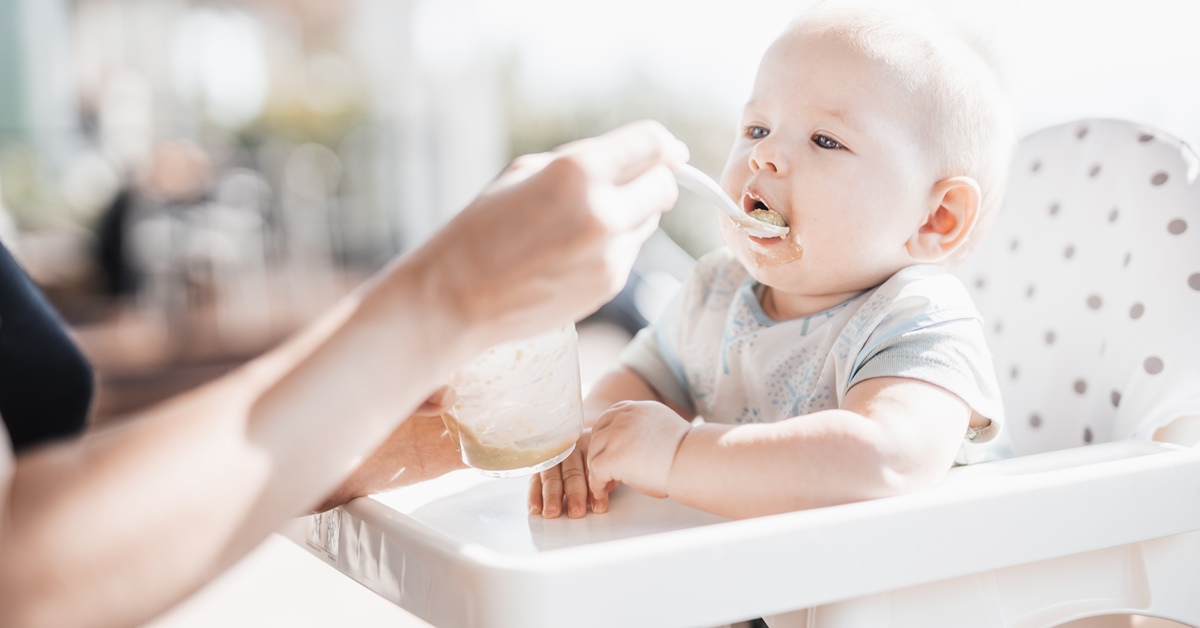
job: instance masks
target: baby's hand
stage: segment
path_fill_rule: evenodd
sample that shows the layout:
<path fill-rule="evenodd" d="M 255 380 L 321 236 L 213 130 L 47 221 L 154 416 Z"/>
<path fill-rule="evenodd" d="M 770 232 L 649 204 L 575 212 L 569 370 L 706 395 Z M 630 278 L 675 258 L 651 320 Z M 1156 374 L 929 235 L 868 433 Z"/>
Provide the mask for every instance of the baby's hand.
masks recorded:
<path fill-rule="evenodd" d="M 600 506 L 599 513 L 607 509 L 608 495 L 615 487 L 616 482 L 624 482 L 640 492 L 655 497 L 667 497 L 667 482 L 676 452 L 691 427 L 687 421 L 663 404 L 650 401 L 626 401 L 615 404 L 600 417 L 592 430 L 591 441 L 587 457 L 588 482 L 595 503 Z"/>

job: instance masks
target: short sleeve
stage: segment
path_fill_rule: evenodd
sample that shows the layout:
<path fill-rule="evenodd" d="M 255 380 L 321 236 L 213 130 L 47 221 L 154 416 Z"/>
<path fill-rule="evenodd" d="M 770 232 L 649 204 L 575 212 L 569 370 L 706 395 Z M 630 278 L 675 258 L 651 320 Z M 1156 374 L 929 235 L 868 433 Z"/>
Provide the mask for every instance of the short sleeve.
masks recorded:
<path fill-rule="evenodd" d="M 1001 432 L 1004 421 L 1003 404 L 990 352 L 987 347 L 980 321 L 975 318 L 963 318 L 938 323 L 900 334 L 879 344 L 865 357 L 856 373 L 852 374 L 850 385 L 875 377 L 904 377 L 934 384 L 956 395 L 980 415 L 992 421 L 986 428 L 970 431 L 965 439 L 973 446 L 993 443 Z M 978 455 L 972 454 L 959 462 L 978 462 Z"/>

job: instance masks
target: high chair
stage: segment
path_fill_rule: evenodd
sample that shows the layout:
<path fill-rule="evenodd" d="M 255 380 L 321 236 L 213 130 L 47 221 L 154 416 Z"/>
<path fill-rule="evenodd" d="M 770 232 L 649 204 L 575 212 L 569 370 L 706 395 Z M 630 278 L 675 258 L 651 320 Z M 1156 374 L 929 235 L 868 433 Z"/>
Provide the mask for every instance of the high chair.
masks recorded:
<path fill-rule="evenodd" d="M 1120 121 L 1086 120 L 1042 130 L 1022 140 L 1014 157 L 1006 200 L 993 226 L 956 273 L 966 283 L 985 319 L 1016 458 L 951 472 L 946 484 L 968 490 L 1009 482 L 1003 509 L 981 503 L 975 517 L 998 519 L 976 532 L 979 549 L 993 558 L 962 556 L 963 576 L 814 609 L 808 621 L 814 626 L 1049 626 L 1092 615 L 1131 613 L 1158 616 L 1200 627 L 1200 450 L 1152 441 L 1156 438 L 1190 446 L 1200 442 L 1200 162 L 1189 146 L 1156 129 Z"/>
<path fill-rule="evenodd" d="M 982 310 L 1004 396 L 1015 457 L 952 470 L 940 487 L 909 495 L 736 522 L 618 489 L 609 514 L 577 520 L 542 520 L 525 512 L 525 479 L 489 481 L 469 471 L 348 504 L 344 508 L 295 522 L 287 534 L 361 583 L 437 626 L 657 626 L 710 626 L 764 616 L 773 626 L 846 627 L 1042 628 L 1093 615 L 1134 612 L 1200 626 L 1200 447 L 1189 446 L 1200 440 L 1200 164 L 1190 148 L 1158 130 L 1118 121 L 1089 120 L 1042 130 L 1019 143 L 1004 208 L 969 260 L 957 269 Z"/>

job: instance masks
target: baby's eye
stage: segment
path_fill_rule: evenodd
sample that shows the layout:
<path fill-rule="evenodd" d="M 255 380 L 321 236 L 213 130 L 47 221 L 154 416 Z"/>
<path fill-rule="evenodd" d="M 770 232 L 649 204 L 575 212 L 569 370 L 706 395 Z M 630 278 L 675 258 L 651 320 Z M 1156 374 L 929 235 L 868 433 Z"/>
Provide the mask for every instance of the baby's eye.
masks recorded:
<path fill-rule="evenodd" d="M 755 125 L 748 125 L 745 130 L 747 136 L 753 139 L 761 139 L 767 137 L 770 132 L 767 128 Z"/>
<path fill-rule="evenodd" d="M 812 137 L 812 141 L 820 147 L 824 149 L 828 149 L 833 150 L 843 148 L 843 146 L 837 141 L 822 134 L 816 134 Z"/>

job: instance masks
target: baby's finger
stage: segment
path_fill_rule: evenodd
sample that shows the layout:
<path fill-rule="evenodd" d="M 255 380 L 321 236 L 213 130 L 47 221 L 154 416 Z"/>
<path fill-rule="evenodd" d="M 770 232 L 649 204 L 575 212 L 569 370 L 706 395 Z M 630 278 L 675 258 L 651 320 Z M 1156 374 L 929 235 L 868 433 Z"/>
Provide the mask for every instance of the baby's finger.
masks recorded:
<path fill-rule="evenodd" d="M 556 465 L 540 472 L 542 484 L 542 515 L 546 518 L 556 518 L 561 514 L 563 495 L 563 486 L 561 465 Z"/>
<path fill-rule="evenodd" d="M 597 447 L 594 436 L 592 444 L 593 449 L 589 451 L 587 466 L 587 478 L 589 490 L 593 500 L 607 500 L 611 477 L 604 468 L 602 457 L 603 453 L 603 446 Z"/>
<path fill-rule="evenodd" d="M 569 518 L 581 518 L 587 513 L 588 486 L 582 457 L 577 447 L 560 465 L 566 500 L 566 509 Z"/>
<path fill-rule="evenodd" d="M 591 508 L 593 513 L 600 514 L 607 512 L 609 507 L 609 502 L 608 495 L 615 484 L 611 482 L 606 487 L 604 495 L 600 497 L 594 496 L 591 497 Z"/>
<path fill-rule="evenodd" d="M 529 514 L 534 515 L 541 514 L 543 510 L 543 490 L 542 486 L 541 473 L 536 473 L 531 476 L 528 499 Z"/>

